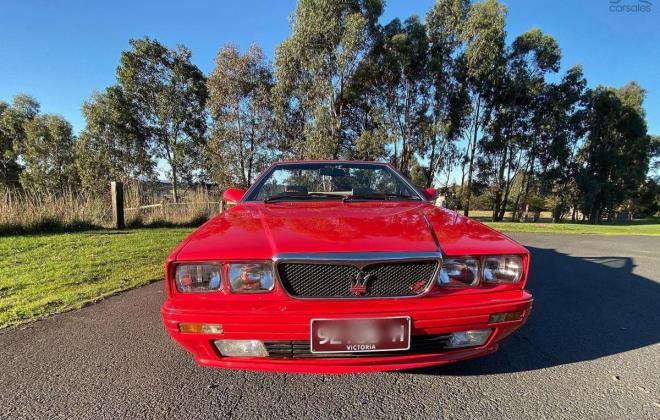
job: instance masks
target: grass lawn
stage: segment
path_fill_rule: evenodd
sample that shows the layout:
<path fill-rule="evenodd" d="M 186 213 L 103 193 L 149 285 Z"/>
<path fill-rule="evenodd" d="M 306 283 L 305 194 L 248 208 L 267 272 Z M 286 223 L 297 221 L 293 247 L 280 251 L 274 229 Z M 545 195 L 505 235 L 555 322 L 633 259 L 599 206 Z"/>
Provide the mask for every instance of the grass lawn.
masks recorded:
<path fill-rule="evenodd" d="M 120 291 L 148 283 L 163 278 L 163 261 L 171 251 L 193 228 L 153 228 L 117 232 L 111 231 L 98 231 L 64 234 L 32 235 L 0 237 L 0 328 L 34 318 L 79 307 Z"/>
<path fill-rule="evenodd" d="M 495 229 L 504 232 L 522 232 L 545 233 L 572 234 L 589 234 L 612 235 L 649 235 L 656 236 L 660 235 L 660 222 L 656 219 L 654 224 L 648 220 L 619 225 L 606 225 L 608 224 L 595 225 L 564 223 L 555 224 L 551 223 L 524 223 L 502 222 L 483 222 Z"/>

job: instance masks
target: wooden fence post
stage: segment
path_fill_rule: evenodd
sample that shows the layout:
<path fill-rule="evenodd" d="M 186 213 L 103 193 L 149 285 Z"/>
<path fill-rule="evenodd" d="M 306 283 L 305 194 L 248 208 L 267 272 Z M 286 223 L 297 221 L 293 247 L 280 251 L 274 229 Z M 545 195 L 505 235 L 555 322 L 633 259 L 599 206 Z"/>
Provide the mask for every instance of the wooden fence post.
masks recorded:
<path fill-rule="evenodd" d="M 113 227 L 116 229 L 122 229 L 125 227 L 124 210 L 124 205 L 123 184 L 120 182 L 111 182 L 111 195 L 112 207 Z"/>

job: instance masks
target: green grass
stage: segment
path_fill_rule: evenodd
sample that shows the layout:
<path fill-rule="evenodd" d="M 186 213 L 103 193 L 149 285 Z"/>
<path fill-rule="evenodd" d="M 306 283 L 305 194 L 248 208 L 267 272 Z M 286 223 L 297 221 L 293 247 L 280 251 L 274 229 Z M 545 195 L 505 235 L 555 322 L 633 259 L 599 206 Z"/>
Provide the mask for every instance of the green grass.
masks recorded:
<path fill-rule="evenodd" d="M 626 224 L 616 225 L 603 224 L 599 225 L 564 223 L 552 224 L 554 223 L 524 223 L 502 222 L 487 222 L 486 220 L 485 224 L 503 232 L 521 232 L 544 233 L 571 234 L 587 234 L 610 235 L 643 235 L 660 236 L 660 222 L 648 223 L 644 221 L 634 222 Z"/>
<path fill-rule="evenodd" d="M 0 328 L 47 315 L 79 307 L 120 291 L 149 283 L 163 278 L 163 261 L 171 251 L 193 228 L 155 228 L 124 231 L 96 231 L 80 233 L 12 236 L 0 237 Z"/>

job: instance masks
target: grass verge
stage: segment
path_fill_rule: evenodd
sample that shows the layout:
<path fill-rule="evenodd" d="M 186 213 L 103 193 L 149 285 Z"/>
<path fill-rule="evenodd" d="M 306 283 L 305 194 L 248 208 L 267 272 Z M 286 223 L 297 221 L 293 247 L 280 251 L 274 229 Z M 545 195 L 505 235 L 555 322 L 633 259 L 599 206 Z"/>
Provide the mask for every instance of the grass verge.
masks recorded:
<path fill-rule="evenodd" d="M 660 236 L 660 223 L 639 223 L 633 222 L 629 224 L 619 225 L 609 225 L 605 224 L 597 225 L 562 223 L 555 224 L 551 223 L 524 223 L 502 222 L 483 222 L 487 225 L 497 230 L 504 232 L 556 233 L 557 234 L 587 234 L 610 235 L 635 235 Z"/>
<path fill-rule="evenodd" d="M 77 308 L 123 290 L 149 283 L 163 278 L 163 261 L 171 251 L 193 228 L 155 228 L 123 231 L 98 231 L 61 234 L 16 236 L 0 237 L 0 328 L 55 313 Z"/>

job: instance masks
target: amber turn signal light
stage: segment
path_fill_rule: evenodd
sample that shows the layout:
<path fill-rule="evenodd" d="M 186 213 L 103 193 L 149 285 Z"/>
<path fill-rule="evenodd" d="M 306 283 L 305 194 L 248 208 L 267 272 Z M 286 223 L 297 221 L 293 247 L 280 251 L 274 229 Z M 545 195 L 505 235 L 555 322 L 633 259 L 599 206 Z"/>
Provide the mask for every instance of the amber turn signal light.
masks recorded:
<path fill-rule="evenodd" d="M 491 314 L 489 318 L 489 323 L 498 323 L 503 322 L 521 320 L 523 313 L 522 311 L 516 311 L 514 312 L 508 312 Z"/>
<path fill-rule="evenodd" d="M 179 323 L 178 326 L 179 331 L 185 333 L 198 333 L 215 334 L 219 334 L 223 333 L 222 325 L 218 324 L 191 323 L 190 323 Z"/>

